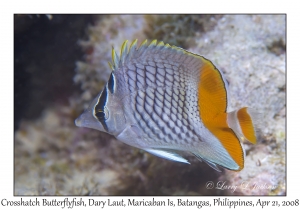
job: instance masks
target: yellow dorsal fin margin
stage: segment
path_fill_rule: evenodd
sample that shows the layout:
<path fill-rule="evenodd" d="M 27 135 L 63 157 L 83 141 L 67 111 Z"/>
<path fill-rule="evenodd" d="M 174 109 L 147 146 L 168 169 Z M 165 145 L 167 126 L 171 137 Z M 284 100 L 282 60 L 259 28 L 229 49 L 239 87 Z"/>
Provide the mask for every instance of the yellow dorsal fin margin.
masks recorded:
<path fill-rule="evenodd" d="M 123 65 L 125 58 L 126 54 L 127 56 L 128 50 L 127 45 L 128 41 L 127 39 L 122 45 L 120 52 L 120 60 Z"/>
<path fill-rule="evenodd" d="M 153 40 L 149 45 L 149 47 L 152 46 L 156 46 L 157 42 L 157 40 Z"/>
<path fill-rule="evenodd" d="M 114 48 L 112 48 L 112 64 L 115 70 L 116 69 L 119 67 L 119 57 L 116 52 Z"/>
<path fill-rule="evenodd" d="M 146 38 L 140 45 L 139 48 L 140 49 L 147 46 L 147 42 L 148 42 Z"/>

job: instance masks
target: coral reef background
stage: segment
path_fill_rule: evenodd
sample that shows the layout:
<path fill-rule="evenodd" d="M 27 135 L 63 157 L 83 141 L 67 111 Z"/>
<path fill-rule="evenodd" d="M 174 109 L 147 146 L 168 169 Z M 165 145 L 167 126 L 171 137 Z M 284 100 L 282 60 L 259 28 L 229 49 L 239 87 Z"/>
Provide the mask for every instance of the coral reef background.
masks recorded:
<path fill-rule="evenodd" d="M 14 165 L 15 195 L 286 195 L 286 83 L 285 79 L 286 69 L 286 15 L 54 15 L 50 16 L 38 15 L 16 15 L 14 34 L 15 67 L 14 76 L 14 114 L 15 118 Z M 224 171 L 220 174 L 193 157 L 188 157 L 191 165 L 176 163 L 153 156 L 117 141 L 113 136 L 90 129 L 75 127 L 74 121 L 105 84 L 110 72 L 107 62 L 111 60 L 111 46 L 118 50 L 125 39 L 131 41 L 137 38 L 140 42 L 145 39 L 158 39 L 170 44 L 179 46 L 210 59 L 217 67 L 223 71 L 230 87 L 230 104 L 229 111 L 244 106 L 251 107 L 261 112 L 260 131 L 257 145 L 244 144 L 246 154 L 245 167 L 241 172 Z M 228 186 L 238 186 L 235 190 L 225 188 Z M 214 183 L 213 187 L 208 187 L 207 182 Z"/>

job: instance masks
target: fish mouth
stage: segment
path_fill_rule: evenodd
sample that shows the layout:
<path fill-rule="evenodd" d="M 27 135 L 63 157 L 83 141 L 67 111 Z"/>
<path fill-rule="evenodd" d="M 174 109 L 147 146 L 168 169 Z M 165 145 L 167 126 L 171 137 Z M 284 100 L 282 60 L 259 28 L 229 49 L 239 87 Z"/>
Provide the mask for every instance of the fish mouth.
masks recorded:
<path fill-rule="evenodd" d="M 78 117 L 75 121 L 75 125 L 79 127 L 83 127 L 95 129 L 101 131 L 105 131 L 102 125 L 93 115 L 91 111 L 91 110 L 88 109 Z"/>
<path fill-rule="evenodd" d="M 94 117 L 87 111 L 86 111 L 80 115 L 75 121 L 75 125 L 79 127 L 90 127 L 90 124 L 93 124 L 95 121 L 96 120 L 92 118 Z"/>
<path fill-rule="evenodd" d="M 75 125 L 79 127 L 82 127 L 82 121 L 81 116 L 79 117 L 75 120 Z"/>

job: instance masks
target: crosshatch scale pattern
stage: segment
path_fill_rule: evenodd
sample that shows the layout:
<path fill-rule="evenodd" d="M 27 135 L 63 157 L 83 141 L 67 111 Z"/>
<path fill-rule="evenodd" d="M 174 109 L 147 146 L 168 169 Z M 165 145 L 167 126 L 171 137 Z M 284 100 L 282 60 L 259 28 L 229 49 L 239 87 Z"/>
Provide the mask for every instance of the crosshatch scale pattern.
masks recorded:
<path fill-rule="evenodd" d="M 198 109 L 197 88 L 197 84 L 199 80 L 199 69 L 201 66 L 199 59 L 190 59 L 183 60 L 185 56 L 180 56 L 181 52 L 174 55 L 174 50 L 172 55 L 168 55 L 166 50 L 161 53 L 155 53 L 155 48 L 146 52 L 141 52 L 142 56 L 138 55 L 132 58 L 130 62 L 126 62 L 123 68 L 124 73 L 127 77 L 127 84 L 131 93 L 130 102 L 133 116 L 140 127 L 146 135 L 146 140 L 153 141 L 159 145 L 163 145 L 167 143 L 173 143 L 177 145 L 185 145 L 188 143 L 197 145 L 201 141 L 194 126 L 201 124 Z M 182 68 L 190 68 L 188 72 Z"/>

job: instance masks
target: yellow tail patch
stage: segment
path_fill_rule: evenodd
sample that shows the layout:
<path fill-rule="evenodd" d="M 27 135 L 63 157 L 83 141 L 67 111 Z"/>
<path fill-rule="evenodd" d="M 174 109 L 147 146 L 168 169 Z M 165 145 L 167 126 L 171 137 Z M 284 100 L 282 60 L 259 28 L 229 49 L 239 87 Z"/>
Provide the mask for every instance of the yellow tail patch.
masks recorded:
<path fill-rule="evenodd" d="M 214 136 L 218 138 L 221 143 L 235 162 L 239 165 L 239 170 L 243 169 L 244 165 L 244 156 L 242 147 L 239 140 L 227 123 L 227 112 L 226 114 L 227 98 L 226 88 L 221 74 L 209 60 L 202 58 L 203 62 L 200 72 L 200 81 L 198 87 L 198 107 L 202 121 L 206 127 Z"/>
<path fill-rule="evenodd" d="M 247 107 L 244 107 L 237 111 L 237 118 L 243 134 L 247 140 L 254 144 L 256 144 L 256 138 L 255 131 L 251 117 L 247 111 Z"/>

